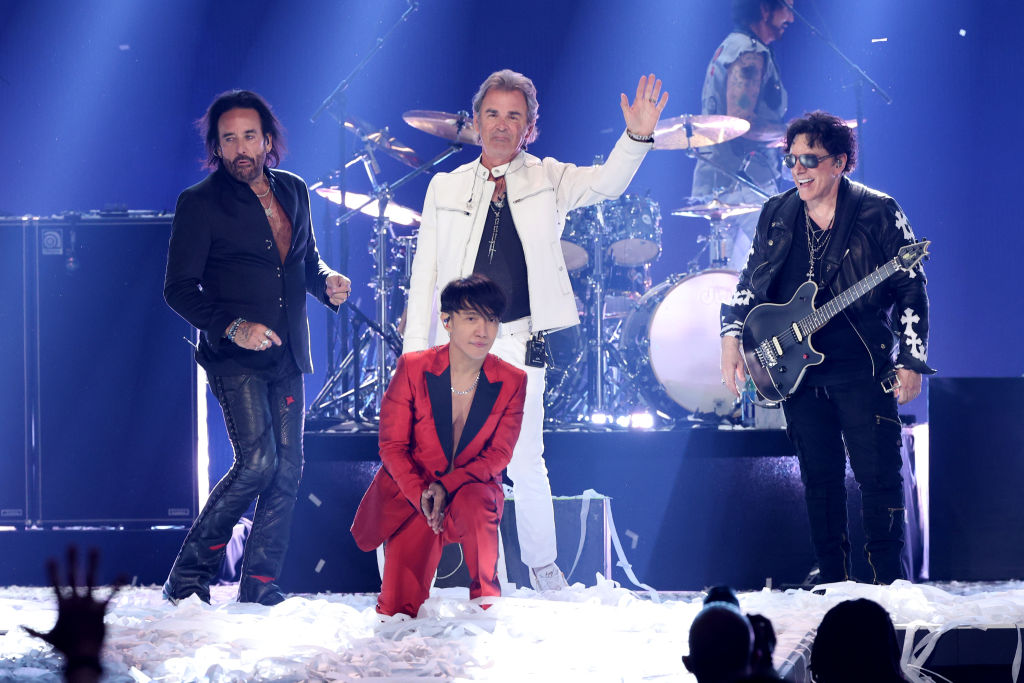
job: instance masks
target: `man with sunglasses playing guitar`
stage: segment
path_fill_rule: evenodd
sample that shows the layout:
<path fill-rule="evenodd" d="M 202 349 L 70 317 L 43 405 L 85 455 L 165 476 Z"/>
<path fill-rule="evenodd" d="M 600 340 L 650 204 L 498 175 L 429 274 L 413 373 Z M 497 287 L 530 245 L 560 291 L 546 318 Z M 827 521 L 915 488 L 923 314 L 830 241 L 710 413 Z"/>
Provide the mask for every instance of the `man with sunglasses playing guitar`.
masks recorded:
<path fill-rule="evenodd" d="M 894 199 L 847 178 L 857 159 L 854 132 L 837 117 L 818 110 L 792 122 L 787 129 L 784 160 L 797 186 L 767 201 L 760 215 L 750 254 L 731 302 L 722 306 L 722 382 L 738 396 L 748 368 L 761 396 L 782 399 L 790 437 L 799 459 L 820 583 L 850 580 L 851 564 L 845 480 L 846 453 L 861 490 L 866 555 L 876 583 L 885 584 L 908 576 L 903 560 L 905 506 L 901 466 L 901 426 L 896 407 L 919 396 L 922 375 L 935 372 L 927 364 L 928 302 L 920 257 L 900 263 L 915 241 L 908 219 Z M 762 339 L 751 334 L 753 321 L 773 317 L 775 329 Z M 783 325 L 787 312 L 802 307 L 813 314 Z"/>

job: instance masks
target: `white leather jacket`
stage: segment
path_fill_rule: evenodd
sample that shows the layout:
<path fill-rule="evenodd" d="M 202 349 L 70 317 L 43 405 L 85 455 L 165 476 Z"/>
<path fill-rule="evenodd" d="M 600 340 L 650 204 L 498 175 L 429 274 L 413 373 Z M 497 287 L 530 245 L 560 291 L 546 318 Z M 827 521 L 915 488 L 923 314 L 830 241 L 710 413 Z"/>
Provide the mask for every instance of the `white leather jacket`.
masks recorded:
<path fill-rule="evenodd" d="M 532 332 L 558 329 L 580 324 L 577 309 L 560 242 L 567 211 L 622 195 L 652 144 L 633 141 L 623 132 L 603 165 L 582 167 L 521 152 L 507 164 L 491 169 L 495 177 L 505 176 L 510 209 L 523 247 L 527 269 Z M 440 291 L 448 282 L 472 274 L 494 185 L 479 158 L 447 173 L 436 174 L 427 189 L 412 269 L 403 352 L 422 350 L 439 341 L 437 319 Z"/>

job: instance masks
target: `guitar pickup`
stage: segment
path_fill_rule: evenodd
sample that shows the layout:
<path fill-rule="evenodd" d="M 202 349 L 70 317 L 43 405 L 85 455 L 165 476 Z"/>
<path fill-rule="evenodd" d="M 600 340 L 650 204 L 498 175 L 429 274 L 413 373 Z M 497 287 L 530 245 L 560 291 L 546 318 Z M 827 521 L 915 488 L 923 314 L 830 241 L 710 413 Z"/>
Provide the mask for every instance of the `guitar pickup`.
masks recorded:
<path fill-rule="evenodd" d="M 798 343 L 803 343 L 803 337 L 799 329 L 798 324 L 794 322 L 792 325 L 792 329 L 795 337 Z"/>
<path fill-rule="evenodd" d="M 777 337 L 772 337 L 771 342 L 774 347 L 776 353 L 778 357 L 782 356 L 784 352 L 782 347 Z"/>

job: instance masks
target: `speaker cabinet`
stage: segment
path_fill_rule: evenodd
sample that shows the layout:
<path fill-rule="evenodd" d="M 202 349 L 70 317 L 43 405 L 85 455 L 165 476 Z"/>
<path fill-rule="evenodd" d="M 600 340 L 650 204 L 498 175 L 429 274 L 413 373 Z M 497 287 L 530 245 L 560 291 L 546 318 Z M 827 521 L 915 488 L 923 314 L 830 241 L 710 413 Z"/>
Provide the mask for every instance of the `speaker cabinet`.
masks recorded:
<path fill-rule="evenodd" d="M 22 524 L 27 520 L 27 502 L 28 480 L 26 428 L 28 417 L 25 332 L 26 264 L 29 257 L 26 242 L 26 222 L 19 220 L 8 220 L 0 224 L 0 256 L 3 260 L 3 266 L 0 270 L 0 343 L 0 381 L 4 387 L 0 394 L 0 526 Z"/>
<path fill-rule="evenodd" d="M 19 479 L 28 482 L 28 522 L 51 525 L 181 524 L 191 522 L 196 512 L 196 458 L 195 375 L 191 327 L 164 304 L 162 292 L 171 217 L 129 212 L 114 216 L 91 214 L 20 221 L 25 260 L 23 327 L 24 399 L 8 394 L 2 414 L 15 413 L 23 402 L 30 411 L 21 450 L 26 451 L 27 470 Z M 16 228 L 9 221 L 2 226 L 5 233 Z"/>

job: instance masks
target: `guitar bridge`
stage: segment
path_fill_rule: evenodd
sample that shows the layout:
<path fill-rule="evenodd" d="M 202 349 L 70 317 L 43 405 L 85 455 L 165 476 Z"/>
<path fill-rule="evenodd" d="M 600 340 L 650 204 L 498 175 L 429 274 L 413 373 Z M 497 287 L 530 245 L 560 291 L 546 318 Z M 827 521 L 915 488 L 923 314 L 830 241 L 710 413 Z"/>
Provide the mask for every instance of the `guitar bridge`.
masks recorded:
<path fill-rule="evenodd" d="M 778 362 L 778 357 L 767 340 L 761 343 L 755 350 L 755 353 L 761 366 L 766 368 L 775 366 Z"/>

